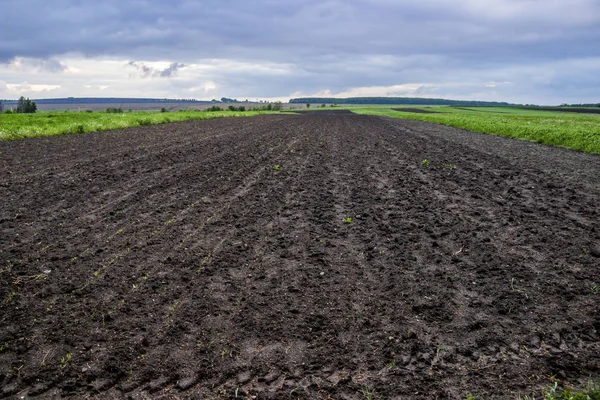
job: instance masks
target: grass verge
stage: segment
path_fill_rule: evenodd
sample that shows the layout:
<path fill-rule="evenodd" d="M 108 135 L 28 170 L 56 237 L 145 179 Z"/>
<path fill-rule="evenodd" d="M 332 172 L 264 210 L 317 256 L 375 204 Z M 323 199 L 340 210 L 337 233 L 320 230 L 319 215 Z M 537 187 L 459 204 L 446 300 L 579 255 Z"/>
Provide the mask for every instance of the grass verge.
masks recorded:
<path fill-rule="evenodd" d="M 169 113 L 145 112 L 108 113 L 98 112 L 94 113 L 60 112 L 42 112 L 34 114 L 0 114 L 0 141 L 17 140 L 29 138 L 53 136 L 67 134 L 76 134 L 158 124 L 190 120 L 199 120 L 228 117 L 253 116 L 268 113 L 263 111 L 247 111 L 243 112 L 221 111 L 214 112 L 192 111 Z"/>
<path fill-rule="evenodd" d="M 574 391 L 571 389 L 561 389 L 556 381 L 552 386 L 551 385 L 548 391 L 543 393 L 543 397 L 539 397 L 539 399 L 550 400 L 600 400 L 600 379 L 596 382 L 590 379 L 585 389 L 581 391 Z M 535 400 L 536 396 L 518 396 L 517 400 Z"/>
<path fill-rule="evenodd" d="M 424 121 L 477 132 L 502 136 L 563 147 L 590 153 L 600 154 L 600 115 L 531 110 L 527 110 L 508 107 L 497 107 L 457 108 L 445 106 L 429 107 L 411 107 L 436 112 L 429 114 L 395 111 L 394 108 L 410 106 L 386 106 L 358 107 L 343 107 L 359 114 L 378 115 Z"/>

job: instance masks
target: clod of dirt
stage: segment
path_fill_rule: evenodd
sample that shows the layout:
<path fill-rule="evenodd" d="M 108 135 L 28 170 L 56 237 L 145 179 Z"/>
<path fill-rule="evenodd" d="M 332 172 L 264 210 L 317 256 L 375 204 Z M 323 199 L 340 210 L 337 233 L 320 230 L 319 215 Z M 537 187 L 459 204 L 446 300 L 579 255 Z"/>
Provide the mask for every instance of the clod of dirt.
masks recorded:
<path fill-rule="evenodd" d="M 48 391 L 49 389 L 49 385 L 44 383 L 36 383 L 28 392 L 28 394 L 32 396 L 36 396 L 44 393 Z"/>
<path fill-rule="evenodd" d="M 148 389 L 152 392 L 158 391 L 159 390 L 163 388 L 167 385 L 169 381 L 167 377 L 162 376 L 157 379 L 153 381 L 148 385 Z"/>
<path fill-rule="evenodd" d="M 529 347 L 537 349 L 540 348 L 541 342 L 540 338 L 537 334 L 533 333 L 534 334 L 530 334 L 526 339 L 526 343 Z"/>
<path fill-rule="evenodd" d="M 275 371 L 271 371 L 260 380 L 262 380 L 267 383 L 270 383 L 276 380 L 282 374 L 278 371 L 274 370 Z"/>
<path fill-rule="evenodd" d="M 109 379 L 102 379 L 102 378 L 94 381 L 91 385 L 96 391 L 103 391 L 109 389 L 115 383 L 111 380 Z"/>
<path fill-rule="evenodd" d="M 2 391 L 2 397 L 7 397 L 17 392 L 17 386 L 16 382 L 13 382 L 13 383 L 3 386 Z"/>
<path fill-rule="evenodd" d="M 237 378 L 237 380 L 238 384 L 242 385 L 248 382 L 252 379 L 252 375 L 251 372 L 247 371 L 240 373 Z"/>

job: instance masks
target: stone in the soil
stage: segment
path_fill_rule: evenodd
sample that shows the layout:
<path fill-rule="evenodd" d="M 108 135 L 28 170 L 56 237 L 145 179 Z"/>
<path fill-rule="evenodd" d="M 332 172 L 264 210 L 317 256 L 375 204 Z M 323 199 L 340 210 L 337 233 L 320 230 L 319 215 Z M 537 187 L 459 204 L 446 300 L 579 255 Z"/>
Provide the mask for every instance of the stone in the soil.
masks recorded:
<path fill-rule="evenodd" d="M 250 381 L 252 377 L 250 372 L 249 371 L 245 371 L 239 374 L 237 379 L 239 384 L 244 384 Z"/>
<path fill-rule="evenodd" d="M 196 377 L 187 377 L 189 378 L 185 378 L 178 381 L 176 387 L 181 390 L 186 390 L 188 389 L 195 384 L 196 380 Z"/>
<path fill-rule="evenodd" d="M 526 340 L 526 342 L 530 347 L 535 348 L 539 348 L 541 344 L 541 342 L 539 336 L 536 334 L 531 334 Z"/>

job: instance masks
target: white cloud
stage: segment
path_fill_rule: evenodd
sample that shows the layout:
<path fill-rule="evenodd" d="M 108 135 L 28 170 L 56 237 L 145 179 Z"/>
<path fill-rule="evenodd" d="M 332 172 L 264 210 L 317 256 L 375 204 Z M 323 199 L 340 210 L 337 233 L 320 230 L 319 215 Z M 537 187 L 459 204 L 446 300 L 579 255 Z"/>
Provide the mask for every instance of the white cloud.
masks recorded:
<path fill-rule="evenodd" d="M 22 96 L 31 97 L 49 97 L 45 96 L 59 89 L 60 89 L 60 85 L 31 84 L 25 82 L 17 84 L 11 83 L 6 83 L 5 86 L 6 89 L 2 89 L 0 84 L 0 93 L 4 92 L 7 97 L 18 97 Z"/>
<path fill-rule="evenodd" d="M 21 95 L 24 93 L 34 93 L 45 92 L 50 92 L 61 88 L 61 85 L 43 84 L 30 84 L 25 82 L 20 84 L 6 84 L 7 89 L 9 94 Z"/>
<path fill-rule="evenodd" d="M 0 99 L 8 97 L 9 97 L 13 96 L 9 94 L 7 85 L 5 81 L 0 80 Z"/>

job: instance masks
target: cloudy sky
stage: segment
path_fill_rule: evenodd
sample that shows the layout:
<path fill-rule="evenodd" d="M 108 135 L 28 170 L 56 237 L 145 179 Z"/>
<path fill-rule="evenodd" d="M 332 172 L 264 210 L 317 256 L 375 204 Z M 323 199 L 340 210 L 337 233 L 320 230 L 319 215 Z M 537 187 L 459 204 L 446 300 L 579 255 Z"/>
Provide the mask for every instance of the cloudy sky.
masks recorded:
<path fill-rule="evenodd" d="M 100 97 L 155 97 L 208 99 L 226 97 L 245 99 L 286 99 L 302 96 L 405 96 L 489 100 L 544 104 L 600 102 L 600 0 L 391 0 L 101 0 L 22 0 L 3 2 L 0 15 L 0 98 L 15 98 L 21 95 L 38 98 L 77 96 Z"/>

